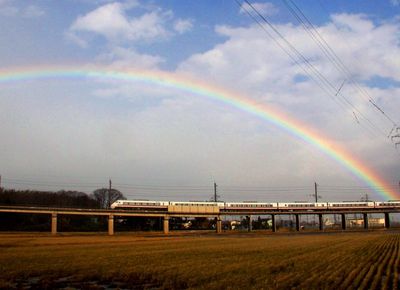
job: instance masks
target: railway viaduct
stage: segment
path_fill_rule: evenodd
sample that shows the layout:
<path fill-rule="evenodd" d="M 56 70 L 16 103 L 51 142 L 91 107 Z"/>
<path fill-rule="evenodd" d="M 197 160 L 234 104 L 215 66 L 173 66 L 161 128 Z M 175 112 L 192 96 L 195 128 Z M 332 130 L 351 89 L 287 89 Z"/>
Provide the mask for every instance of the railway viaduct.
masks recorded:
<path fill-rule="evenodd" d="M 46 214 L 51 216 L 51 233 L 57 235 L 57 221 L 58 215 L 76 215 L 99 216 L 104 216 L 108 217 L 108 235 L 114 235 L 114 217 L 146 217 L 153 218 L 157 217 L 163 219 L 163 230 L 164 234 L 169 234 L 169 219 L 172 217 L 190 217 L 188 218 L 201 217 L 214 218 L 216 221 L 216 233 L 222 233 L 222 221 L 221 217 L 226 216 L 246 216 L 250 222 L 253 215 L 270 215 L 272 222 L 272 231 L 277 232 L 276 219 L 276 215 L 295 215 L 296 224 L 296 230 L 300 232 L 300 215 L 317 215 L 319 223 L 319 230 L 323 230 L 323 215 L 329 215 L 336 214 L 341 216 L 341 226 L 342 230 L 346 230 L 346 215 L 351 214 L 363 214 L 364 229 L 368 229 L 369 224 L 368 219 L 368 214 L 384 214 L 385 220 L 385 228 L 390 228 L 390 213 L 400 213 L 400 209 L 396 208 L 390 209 L 355 209 L 329 210 L 325 209 L 321 210 L 306 210 L 302 209 L 296 210 L 250 210 L 209 212 L 182 212 L 160 211 L 128 210 L 88 209 L 65 208 L 32 207 L 14 206 L 0 206 L 0 212 L 5 213 L 36 214 Z M 251 221 L 247 230 L 251 231 Z"/>

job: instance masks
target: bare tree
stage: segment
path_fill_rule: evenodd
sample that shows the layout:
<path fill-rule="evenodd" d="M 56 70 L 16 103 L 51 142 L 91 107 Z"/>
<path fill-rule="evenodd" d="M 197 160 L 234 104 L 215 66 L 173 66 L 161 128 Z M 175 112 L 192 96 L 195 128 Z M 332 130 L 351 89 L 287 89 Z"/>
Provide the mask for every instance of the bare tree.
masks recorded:
<path fill-rule="evenodd" d="M 93 193 L 93 197 L 97 202 L 100 208 L 110 208 L 111 204 L 118 200 L 122 199 L 126 199 L 122 193 L 118 190 L 116 189 L 100 188 L 101 189 L 96 189 Z"/>

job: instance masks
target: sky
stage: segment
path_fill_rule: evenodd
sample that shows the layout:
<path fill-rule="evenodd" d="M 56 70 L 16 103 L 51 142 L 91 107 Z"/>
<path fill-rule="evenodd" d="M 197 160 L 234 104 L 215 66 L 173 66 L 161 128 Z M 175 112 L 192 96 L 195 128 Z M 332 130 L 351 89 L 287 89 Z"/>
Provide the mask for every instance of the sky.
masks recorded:
<path fill-rule="evenodd" d="M 181 80 L 188 79 L 241 96 L 245 99 L 275 110 L 311 131 L 328 143 L 337 145 L 382 179 L 392 191 L 400 194 L 400 142 L 400 127 L 400 27 L 400 4 L 398 0 L 376 1 L 304 1 L 288 0 L 263 2 L 227 1 L 120 1 L 95 0 L 35 1 L 0 0 L 0 72 L 64 68 L 112 71 L 137 71 L 162 72 Z M 374 190 L 348 168 L 312 144 L 268 120 L 223 101 L 180 89 L 147 82 L 106 78 L 74 77 L 54 77 L 0 82 L 0 173 L 3 187 L 10 188 L 50 190 L 79 190 L 89 193 L 99 187 L 107 187 L 109 181 L 128 198 L 159 200 L 208 200 L 213 194 L 213 183 L 217 182 L 220 199 L 228 201 L 311 201 L 316 181 L 321 201 L 358 200 L 368 194 L 370 199 L 383 200 L 387 197 L 378 190 Z"/>

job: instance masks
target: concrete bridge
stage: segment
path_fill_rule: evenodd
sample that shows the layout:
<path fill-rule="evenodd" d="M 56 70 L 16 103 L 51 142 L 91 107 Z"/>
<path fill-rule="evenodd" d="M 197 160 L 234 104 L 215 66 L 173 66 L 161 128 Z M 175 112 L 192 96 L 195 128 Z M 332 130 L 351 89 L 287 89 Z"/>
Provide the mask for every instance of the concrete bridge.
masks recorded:
<path fill-rule="evenodd" d="M 369 225 L 368 218 L 368 214 L 383 214 L 385 222 L 384 224 L 385 228 L 390 228 L 390 213 L 400 213 L 400 209 L 396 208 L 390 209 L 379 209 L 375 208 L 367 209 L 342 209 L 338 210 L 328 209 L 316 209 L 310 210 L 298 209 L 284 210 L 280 209 L 254 210 L 226 211 L 222 210 L 217 213 L 205 213 L 158 211 L 102 209 L 57 208 L 16 206 L 0 206 L 0 212 L 4 213 L 37 214 L 47 214 L 51 216 L 51 234 L 57 234 L 57 221 L 58 215 L 75 215 L 98 216 L 103 216 L 108 217 L 108 235 L 114 235 L 114 217 L 136 217 L 163 218 L 163 230 L 164 234 L 169 234 L 169 219 L 173 217 L 195 218 L 198 217 L 215 218 L 216 222 L 216 233 L 222 233 L 222 221 L 221 217 L 226 216 L 246 216 L 249 224 L 248 231 L 252 230 L 251 218 L 255 215 L 270 215 L 272 222 L 272 231 L 277 232 L 276 216 L 281 215 L 294 215 L 295 219 L 296 230 L 300 232 L 300 215 L 317 215 L 319 223 L 319 230 L 324 230 L 323 216 L 336 214 L 341 216 L 341 226 L 342 230 L 346 230 L 346 215 L 351 214 L 363 214 L 363 223 L 364 229 L 368 229 Z"/>

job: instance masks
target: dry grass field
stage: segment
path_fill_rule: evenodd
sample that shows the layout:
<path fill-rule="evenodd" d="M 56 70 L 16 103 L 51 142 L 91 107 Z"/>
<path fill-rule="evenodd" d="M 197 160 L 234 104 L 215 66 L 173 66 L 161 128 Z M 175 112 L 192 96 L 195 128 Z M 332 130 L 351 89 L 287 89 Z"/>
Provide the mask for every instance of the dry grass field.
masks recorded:
<path fill-rule="evenodd" d="M 242 234 L 172 234 L 166 237 L 159 234 L 122 234 L 114 236 L 98 235 L 65 235 L 54 237 L 42 234 L 0 234 L 0 289 L 48 289 L 57 288 L 112 289 L 120 288 L 183 289 L 187 288 L 208 289 L 399 289 L 400 232 L 379 231 L 375 232 L 308 234 L 262 234 L 258 233 Z"/>

